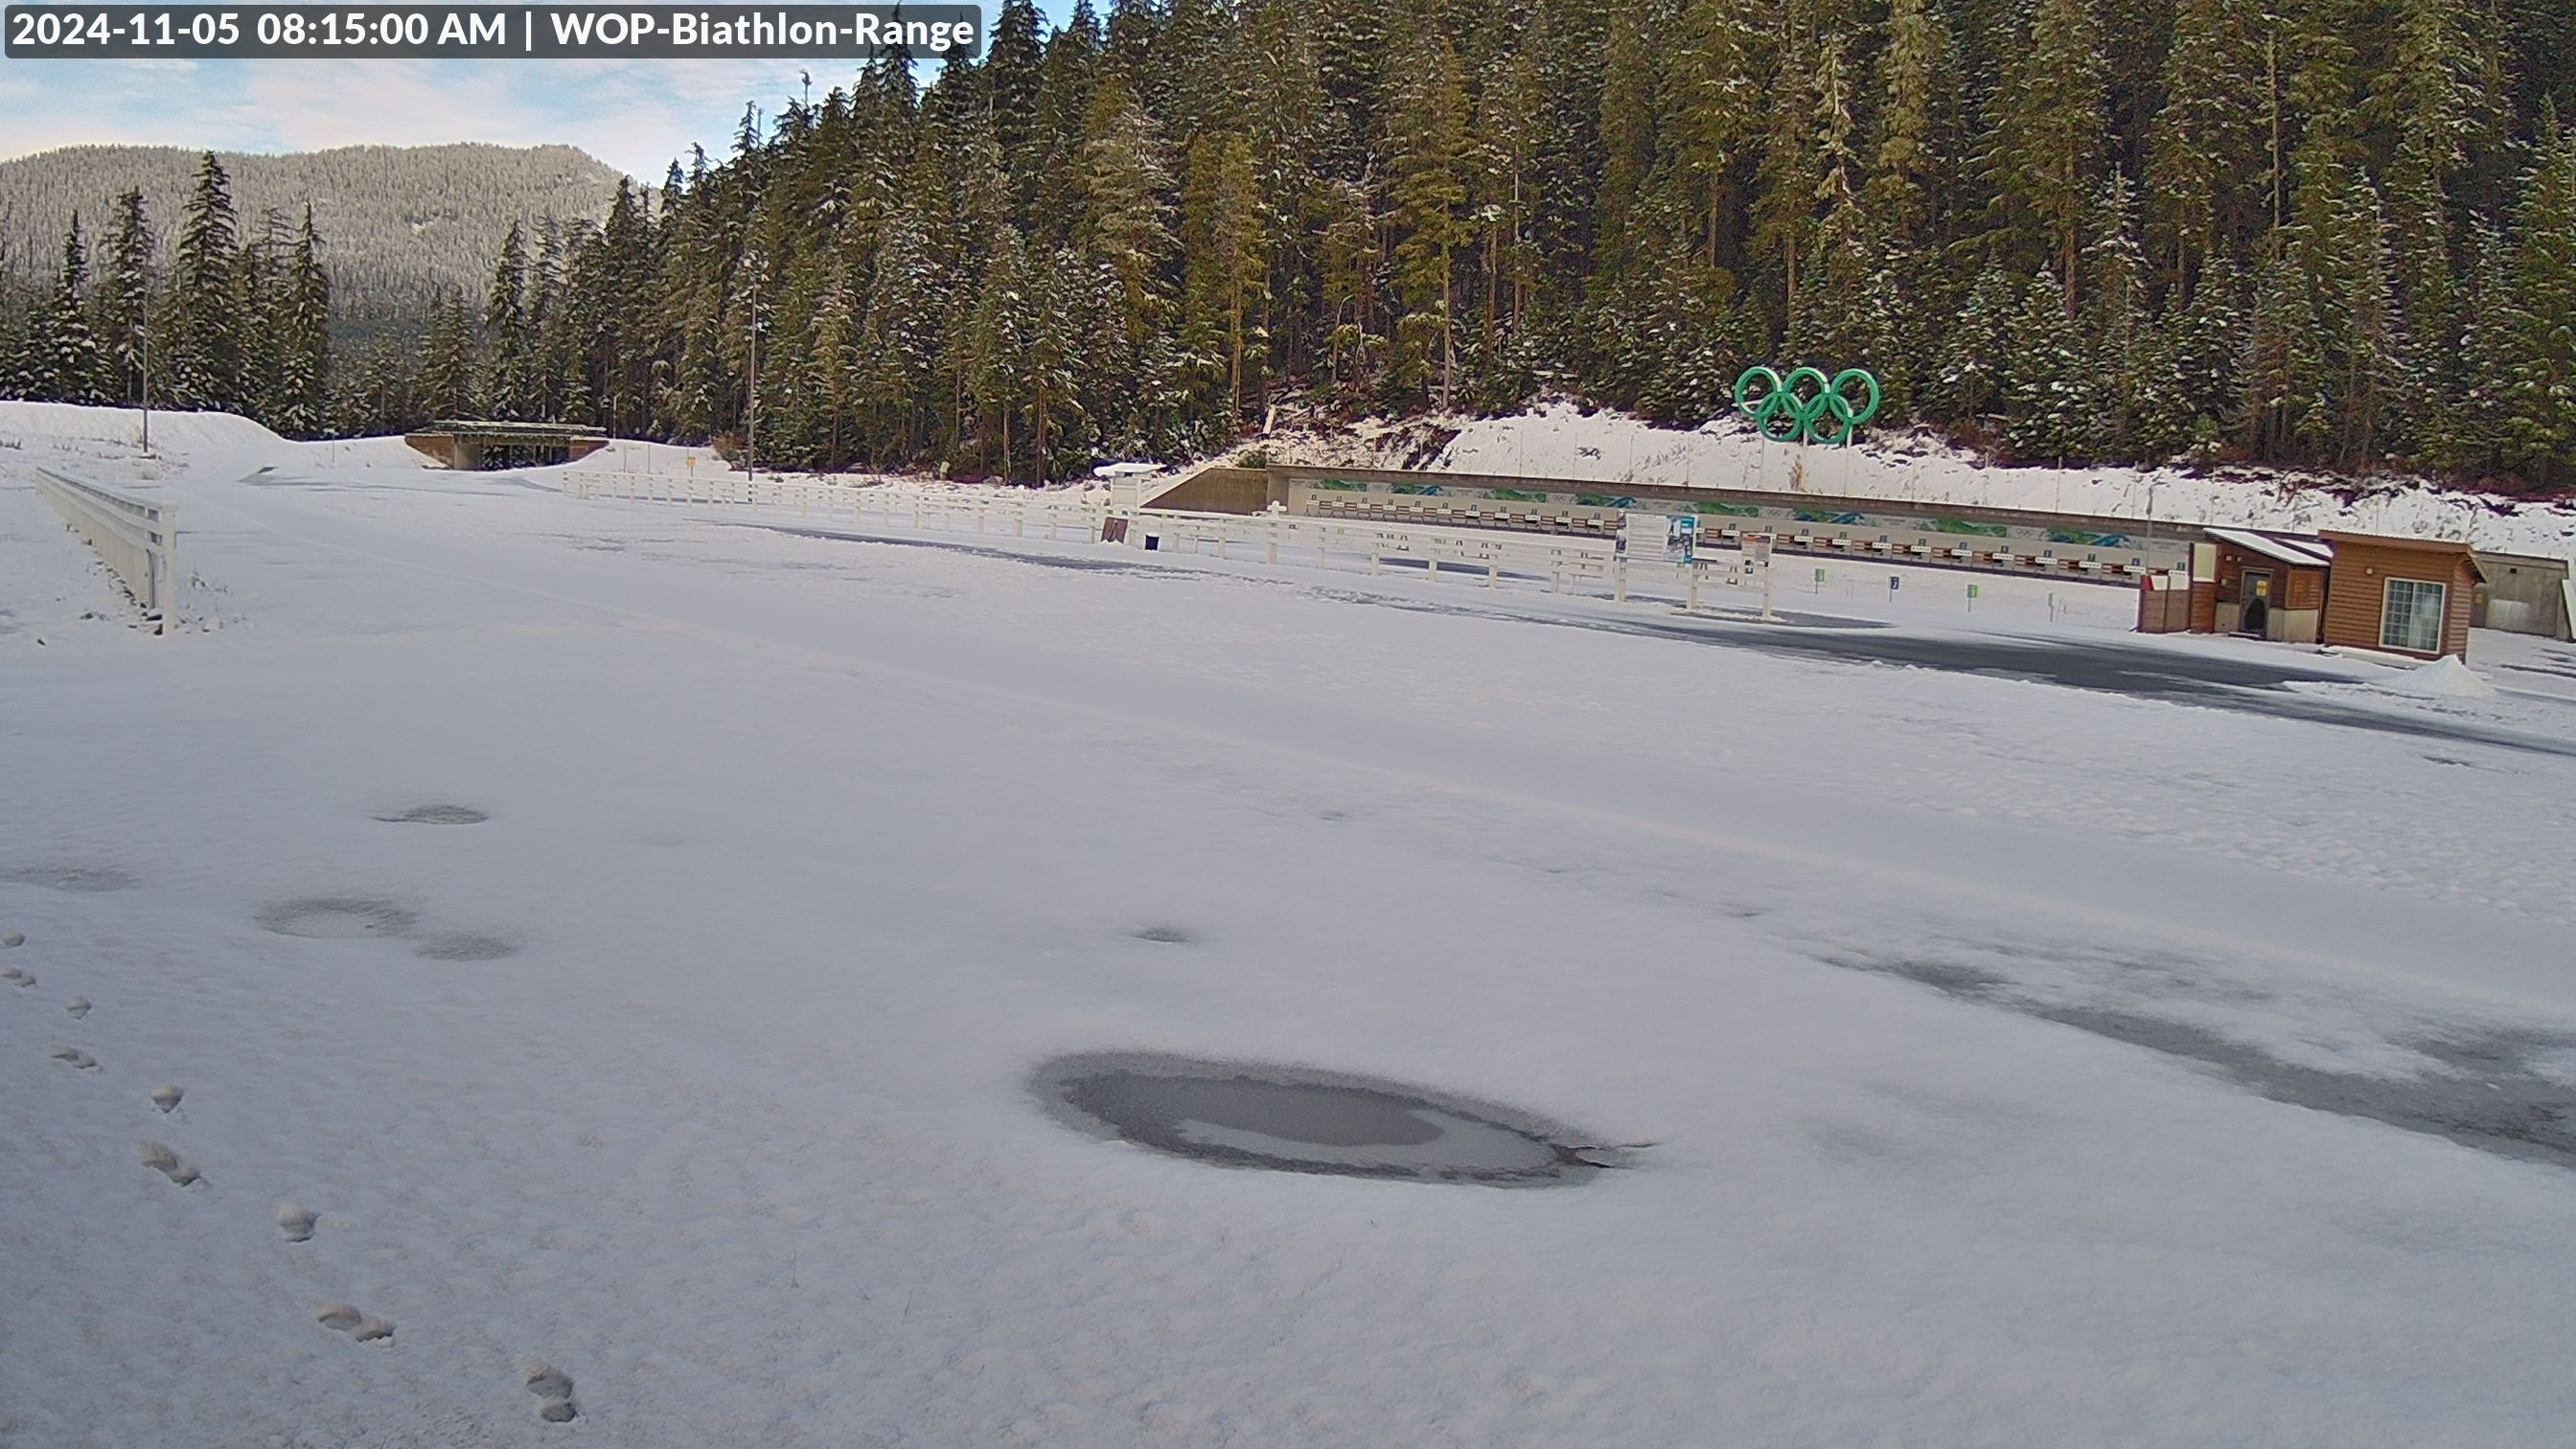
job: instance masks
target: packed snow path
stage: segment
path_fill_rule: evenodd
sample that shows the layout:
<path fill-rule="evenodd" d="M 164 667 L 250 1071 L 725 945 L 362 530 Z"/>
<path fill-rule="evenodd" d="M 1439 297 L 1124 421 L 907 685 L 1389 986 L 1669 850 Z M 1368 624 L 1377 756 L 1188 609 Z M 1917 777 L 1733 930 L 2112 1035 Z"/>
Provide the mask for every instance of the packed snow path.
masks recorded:
<path fill-rule="evenodd" d="M 2575 992 L 2568 979 L 2576 762 L 2561 755 L 1961 673 L 1859 664 L 1435 608 L 1455 586 L 1209 566 L 1031 567 L 1100 550 L 1033 541 L 979 554 L 794 537 L 666 507 L 566 501 L 532 478 L 363 470 L 258 439 L 210 444 L 175 468 L 201 627 L 149 640 L 0 453 L 0 551 L 59 571 L 1 570 L 0 933 L 22 985 L 0 992 L 0 1444 L 797 1445 L 2559 1444 L 2575 1410 Z M 1118 1049 L 1297 1063 L 1508 1102 L 1645 1150 L 1578 1191 L 1524 1192 L 1215 1169 L 1070 1132 L 1029 1098 L 1035 1063 Z M 2576 726 L 2561 702 L 2409 700 L 2346 681 L 2327 698 L 2564 741 Z"/>

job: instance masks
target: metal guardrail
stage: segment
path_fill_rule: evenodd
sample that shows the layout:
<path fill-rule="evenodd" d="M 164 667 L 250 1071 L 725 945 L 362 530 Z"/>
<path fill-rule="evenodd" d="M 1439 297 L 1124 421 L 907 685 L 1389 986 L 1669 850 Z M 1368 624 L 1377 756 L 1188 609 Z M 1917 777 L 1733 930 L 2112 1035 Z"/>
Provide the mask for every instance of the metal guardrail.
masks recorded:
<path fill-rule="evenodd" d="M 90 544 L 149 617 L 158 620 L 165 633 L 178 616 L 177 525 L 174 505 L 89 483 L 49 469 L 38 468 L 36 489 L 74 530 Z"/>

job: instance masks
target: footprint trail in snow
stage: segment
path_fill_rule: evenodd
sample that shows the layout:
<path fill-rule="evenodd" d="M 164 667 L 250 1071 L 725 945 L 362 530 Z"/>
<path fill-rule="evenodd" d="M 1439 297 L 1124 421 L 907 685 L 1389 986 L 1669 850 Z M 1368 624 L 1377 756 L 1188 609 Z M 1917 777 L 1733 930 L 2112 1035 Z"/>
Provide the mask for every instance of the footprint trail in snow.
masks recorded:
<path fill-rule="evenodd" d="M 524 1382 L 529 1391 L 541 1401 L 539 1418 L 552 1423 L 569 1422 L 579 1414 L 573 1395 L 573 1383 L 570 1376 L 540 1360 L 530 1360 L 524 1367 Z"/>
<path fill-rule="evenodd" d="M 143 1163 L 161 1173 L 173 1183 L 183 1187 L 190 1186 L 205 1180 L 196 1165 L 182 1158 L 168 1145 L 146 1140 L 137 1144 L 138 1153 Z"/>
<path fill-rule="evenodd" d="M 311 1240 L 318 1222 L 318 1214 L 291 1203 L 280 1204 L 275 1216 L 275 1222 L 288 1242 L 297 1243 Z"/>
<path fill-rule="evenodd" d="M 324 1326 L 346 1334 L 361 1343 L 390 1342 L 396 1327 L 389 1321 L 365 1314 L 350 1305 L 333 1303 L 323 1305 L 315 1311 L 315 1320 Z"/>

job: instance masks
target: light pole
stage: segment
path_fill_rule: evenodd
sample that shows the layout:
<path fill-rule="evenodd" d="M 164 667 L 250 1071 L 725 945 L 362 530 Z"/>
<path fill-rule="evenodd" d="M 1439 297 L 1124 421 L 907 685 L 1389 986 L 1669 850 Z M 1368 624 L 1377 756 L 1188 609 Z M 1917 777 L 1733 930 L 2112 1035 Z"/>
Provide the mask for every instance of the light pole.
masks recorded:
<path fill-rule="evenodd" d="M 138 358 L 139 389 L 141 408 L 141 446 L 143 454 L 148 458 L 151 453 L 149 430 L 150 420 L 149 379 L 149 328 L 138 320 L 133 324 Z"/>
<path fill-rule="evenodd" d="M 749 306 L 748 310 L 749 352 L 747 375 L 745 459 L 748 483 L 757 483 L 756 449 L 757 443 L 757 374 L 760 327 L 759 302 L 759 254 L 755 251 L 746 256 L 749 272 Z"/>
<path fill-rule="evenodd" d="M 648 377 L 644 430 L 649 431 L 658 411 L 666 413 L 670 410 L 671 381 L 671 366 L 667 359 L 657 358 L 652 361 Z M 648 473 L 653 467 L 653 459 L 649 453 L 646 458 Z"/>

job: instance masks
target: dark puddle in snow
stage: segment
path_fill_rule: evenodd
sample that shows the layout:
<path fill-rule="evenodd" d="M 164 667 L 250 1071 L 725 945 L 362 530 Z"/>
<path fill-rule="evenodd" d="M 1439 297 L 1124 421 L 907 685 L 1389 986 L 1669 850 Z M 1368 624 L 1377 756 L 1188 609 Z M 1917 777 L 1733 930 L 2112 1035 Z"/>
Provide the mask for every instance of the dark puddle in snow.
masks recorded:
<path fill-rule="evenodd" d="M 375 816 L 377 820 L 386 823 L 415 823 L 445 825 L 468 825 L 482 823 L 489 819 L 486 813 L 472 807 L 442 803 L 431 803 L 417 806 L 399 812 Z"/>
<path fill-rule="evenodd" d="M 417 923 L 417 914 L 395 903 L 375 898 L 347 897 L 324 897 L 280 902 L 259 911 L 258 922 L 275 933 L 317 939 L 357 939 L 405 935 Z"/>
<path fill-rule="evenodd" d="M 2038 1001 L 2019 995 L 2003 977 L 1961 964 L 1918 960 L 1878 961 L 1843 959 L 1830 964 L 1908 979 L 1957 999 L 1997 1007 L 2207 1066 L 2273 1101 L 2364 1119 L 2449 1140 L 2491 1154 L 2576 1169 L 2576 1088 L 2535 1070 L 2534 1058 L 2576 1048 L 2576 1036 L 2473 1028 L 2398 1043 L 2451 1069 L 2451 1075 L 2399 1078 L 2340 1073 L 2289 1061 L 2198 1026 L 2142 1013 Z"/>
<path fill-rule="evenodd" d="M 1292 1066 L 1207 1061 L 1145 1053 L 1098 1053 L 1059 1059 L 1040 1068 L 1031 1084 L 1042 1103 L 1059 1119 L 1088 1133 L 1222 1166 L 1383 1179 L 1511 1186 L 1567 1185 L 1586 1181 L 1606 1168 L 1621 1166 L 1620 1150 L 1594 1146 L 1562 1126 L 1507 1107 L 1386 1081 Z"/>

